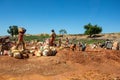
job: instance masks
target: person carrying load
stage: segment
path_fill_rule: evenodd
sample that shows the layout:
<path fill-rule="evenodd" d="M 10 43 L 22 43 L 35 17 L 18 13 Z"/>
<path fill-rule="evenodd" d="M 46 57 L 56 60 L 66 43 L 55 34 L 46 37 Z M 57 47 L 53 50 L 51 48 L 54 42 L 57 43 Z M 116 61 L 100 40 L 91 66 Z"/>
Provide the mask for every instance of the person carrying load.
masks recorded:
<path fill-rule="evenodd" d="M 22 27 L 18 28 L 18 39 L 17 44 L 15 49 L 18 49 L 19 46 L 22 42 L 22 46 L 23 50 L 27 49 L 25 48 L 24 35 L 26 31 L 26 29 L 24 28 L 20 28 Z"/>

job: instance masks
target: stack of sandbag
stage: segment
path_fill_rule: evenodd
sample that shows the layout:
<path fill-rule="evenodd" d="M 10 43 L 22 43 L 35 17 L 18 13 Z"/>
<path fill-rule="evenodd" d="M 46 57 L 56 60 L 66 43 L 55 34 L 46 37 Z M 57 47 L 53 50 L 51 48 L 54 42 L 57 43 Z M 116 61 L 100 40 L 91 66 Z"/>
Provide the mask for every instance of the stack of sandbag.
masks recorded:
<path fill-rule="evenodd" d="M 44 45 L 47 46 L 45 45 L 50 45 L 50 39 L 49 38 L 45 40 Z"/>
<path fill-rule="evenodd" d="M 30 53 L 34 56 L 35 55 L 35 51 L 36 47 L 34 46 L 30 48 Z"/>
<path fill-rule="evenodd" d="M 21 50 L 17 50 L 15 49 L 11 51 L 11 57 L 17 58 L 18 59 L 22 59 L 23 57 L 23 56 L 20 51 Z"/>
<path fill-rule="evenodd" d="M 43 48 L 42 53 L 43 56 L 47 56 L 51 53 L 50 46 L 49 45 L 45 45 Z"/>
<path fill-rule="evenodd" d="M 112 49 L 113 45 L 112 42 L 107 42 L 106 45 L 106 49 Z"/>
<path fill-rule="evenodd" d="M 37 56 L 40 57 L 42 52 L 42 49 L 38 49 L 37 47 L 33 46 L 32 48 L 31 46 L 30 52 L 33 56 Z M 40 48 L 42 48 L 41 46 Z"/>
<path fill-rule="evenodd" d="M 29 58 L 29 55 L 30 51 L 26 49 L 27 50 L 21 50 L 21 55 L 22 53 L 23 58 Z"/>
<path fill-rule="evenodd" d="M 10 39 L 9 36 L 4 36 L 6 37 L 1 37 L 0 40 L 0 55 L 4 55 L 8 55 L 7 50 L 9 52 L 11 45 Z M 4 53 L 5 53 L 6 54 L 4 54 Z"/>
<path fill-rule="evenodd" d="M 4 50 L 3 55 L 10 55 L 10 50 Z"/>
<path fill-rule="evenodd" d="M 115 41 L 113 44 L 112 50 L 113 49 L 114 50 L 118 50 L 119 49 L 119 45 L 118 41 Z"/>
<path fill-rule="evenodd" d="M 12 57 L 17 58 L 15 59 L 20 59 L 29 58 L 29 52 L 30 54 L 29 50 L 20 50 L 13 48 L 12 47 L 10 54 L 8 54 Z"/>
<path fill-rule="evenodd" d="M 42 56 L 42 51 L 38 50 L 37 50 L 34 52 L 35 56 L 39 57 Z"/>
<path fill-rule="evenodd" d="M 56 48 L 54 47 L 50 47 L 50 49 L 51 51 L 49 56 L 55 56 L 57 52 Z"/>
<path fill-rule="evenodd" d="M 39 57 L 42 56 L 55 56 L 57 52 L 56 48 L 48 45 L 43 45 L 45 46 L 40 46 L 40 48 L 34 48 L 36 47 L 31 48 L 30 53 L 35 54 L 33 55 Z"/>
<path fill-rule="evenodd" d="M 60 50 L 65 49 L 63 48 L 65 47 L 61 46 L 57 49 Z"/>
<path fill-rule="evenodd" d="M 41 46 L 40 51 L 41 51 L 41 55 L 46 56 L 55 56 L 57 52 L 57 51 L 55 47 L 51 47 L 48 45 L 44 45 L 46 46 Z"/>

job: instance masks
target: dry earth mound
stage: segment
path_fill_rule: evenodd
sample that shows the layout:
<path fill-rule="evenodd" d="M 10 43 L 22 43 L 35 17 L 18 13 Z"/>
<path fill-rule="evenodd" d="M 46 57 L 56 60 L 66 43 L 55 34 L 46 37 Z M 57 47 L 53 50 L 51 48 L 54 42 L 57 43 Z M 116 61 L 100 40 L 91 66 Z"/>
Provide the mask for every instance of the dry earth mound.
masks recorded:
<path fill-rule="evenodd" d="M 114 50 L 108 50 L 102 49 L 92 50 L 88 48 L 87 50 L 83 52 L 81 51 L 73 51 L 69 49 L 65 48 L 67 49 L 59 50 L 56 56 L 40 57 L 30 56 L 30 58 L 28 59 L 17 59 L 7 56 L 0 56 L 0 80 L 120 80 L 120 51 Z"/>

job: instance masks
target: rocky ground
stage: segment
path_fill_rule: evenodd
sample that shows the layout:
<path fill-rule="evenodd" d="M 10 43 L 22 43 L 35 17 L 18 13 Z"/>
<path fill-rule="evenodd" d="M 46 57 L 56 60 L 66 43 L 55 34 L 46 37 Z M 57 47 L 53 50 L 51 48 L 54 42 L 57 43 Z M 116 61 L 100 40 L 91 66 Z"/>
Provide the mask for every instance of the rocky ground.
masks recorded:
<path fill-rule="evenodd" d="M 32 56 L 31 55 L 29 59 L 16 59 L 12 57 L 6 56 L 0 56 L 0 80 L 120 80 L 120 51 L 118 50 L 110 50 L 100 49 L 95 49 L 87 48 L 87 50 L 83 52 L 78 50 L 74 51 L 71 50 L 67 48 L 65 49 L 59 50 L 56 56 L 46 56 L 48 57 L 42 56 L 40 57 Z"/>

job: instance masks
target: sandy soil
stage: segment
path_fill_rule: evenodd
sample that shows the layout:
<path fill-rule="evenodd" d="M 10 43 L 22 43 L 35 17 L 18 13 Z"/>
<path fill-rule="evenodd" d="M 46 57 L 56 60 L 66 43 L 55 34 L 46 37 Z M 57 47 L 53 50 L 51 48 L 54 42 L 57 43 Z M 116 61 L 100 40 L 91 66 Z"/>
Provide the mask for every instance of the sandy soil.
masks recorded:
<path fill-rule="evenodd" d="M 86 48 L 88 49 L 84 52 L 80 51 L 73 51 L 69 49 L 65 49 L 59 50 L 56 56 L 50 56 L 46 57 L 42 56 L 43 57 L 30 56 L 30 58 L 28 59 L 16 59 L 12 57 L 6 56 L 0 56 L 0 80 L 120 80 L 120 51 L 113 50 L 97 49 L 91 50 L 90 48 Z"/>

